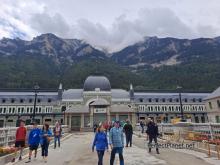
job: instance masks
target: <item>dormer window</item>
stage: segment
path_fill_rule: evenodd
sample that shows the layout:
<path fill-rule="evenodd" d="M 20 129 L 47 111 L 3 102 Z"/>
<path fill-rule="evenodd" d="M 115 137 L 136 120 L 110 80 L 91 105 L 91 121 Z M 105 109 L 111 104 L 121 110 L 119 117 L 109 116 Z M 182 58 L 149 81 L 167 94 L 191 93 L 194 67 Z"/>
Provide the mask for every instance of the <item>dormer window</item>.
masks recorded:
<path fill-rule="evenodd" d="M 11 103 L 14 103 L 15 101 L 15 99 L 11 99 Z"/>
<path fill-rule="evenodd" d="M 25 101 L 22 99 L 20 99 L 20 103 L 23 103 Z"/>
<path fill-rule="evenodd" d="M 142 102 L 143 102 L 143 98 L 139 98 L 139 101 Z"/>
<path fill-rule="evenodd" d="M 48 103 L 51 103 L 52 100 L 49 98 L 48 101 Z"/>
<path fill-rule="evenodd" d="M 6 99 L 2 99 L 2 103 L 5 103 L 6 101 Z"/>

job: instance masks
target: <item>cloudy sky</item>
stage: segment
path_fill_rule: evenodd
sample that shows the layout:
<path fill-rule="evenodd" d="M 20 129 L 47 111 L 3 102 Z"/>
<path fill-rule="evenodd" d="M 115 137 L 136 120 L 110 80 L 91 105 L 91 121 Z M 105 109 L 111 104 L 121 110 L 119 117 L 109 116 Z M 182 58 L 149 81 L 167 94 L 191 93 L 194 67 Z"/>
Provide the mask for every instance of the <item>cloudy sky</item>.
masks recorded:
<path fill-rule="evenodd" d="M 130 44 L 143 40 L 143 37 L 149 36 L 186 38 L 209 37 L 213 37 L 220 36 L 220 0 L 0 0 L 0 38 L 5 37 L 14 38 L 18 37 L 22 39 L 30 40 L 34 37 L 43 33 L 53 33 L 63 38 L 72 38 L 83 39 L 94 46 L 112 51 L 119 50 Z"/>

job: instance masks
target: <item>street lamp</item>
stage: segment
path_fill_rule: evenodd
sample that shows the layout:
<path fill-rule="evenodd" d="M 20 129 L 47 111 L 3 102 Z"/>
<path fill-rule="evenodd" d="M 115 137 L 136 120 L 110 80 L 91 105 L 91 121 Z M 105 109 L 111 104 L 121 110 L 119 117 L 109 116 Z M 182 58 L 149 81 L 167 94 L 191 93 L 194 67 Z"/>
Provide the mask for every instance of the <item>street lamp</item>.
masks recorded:
<path fill-rule="evenodd" d="M 35 122 L 35 118 L 36 106 L 37 96 L 38 90 L 41 88 L 36 84 L 34 87 L 34 91 L 35 95 L 34 104 L 33 113 L 32 122 Z"/>
<path fill-rule="evenodd" d="M 181 116 L 181 122 L 185 122 L 187 120 L 184 119 L 184 115 L 182 103 L 181 91 L 182 87 L 181 86 L 177 86 L 177 88 L 176 88 L 179 93 L 179 100 L 180 104 Z"/>

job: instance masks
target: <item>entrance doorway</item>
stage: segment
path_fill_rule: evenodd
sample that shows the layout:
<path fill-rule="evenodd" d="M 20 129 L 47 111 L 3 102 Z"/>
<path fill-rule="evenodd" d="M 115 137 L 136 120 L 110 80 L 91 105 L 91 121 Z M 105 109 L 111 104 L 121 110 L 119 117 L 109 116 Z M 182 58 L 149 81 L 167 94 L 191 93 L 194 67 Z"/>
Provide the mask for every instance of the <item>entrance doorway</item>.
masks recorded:
<path fill-rule="evenodd" d="M 71 119 L 71 130 L 74 131 L 80 131 L 81 123 L 81 116 L 72 116 Z"/>
<path fill-rule="evenodd" d="M 107 122 L 107 117 L 106 113 L 97 113 L 99 114 L 95 113 L 94 112 L 93 124 L 97 124 L 97 125 L 102 122 L 103 124 L 106 120 Z"/>
<path fill-rule="evenodd" d="M 0 128 L 4 127 L 4 120 L 0 120 Z"/>

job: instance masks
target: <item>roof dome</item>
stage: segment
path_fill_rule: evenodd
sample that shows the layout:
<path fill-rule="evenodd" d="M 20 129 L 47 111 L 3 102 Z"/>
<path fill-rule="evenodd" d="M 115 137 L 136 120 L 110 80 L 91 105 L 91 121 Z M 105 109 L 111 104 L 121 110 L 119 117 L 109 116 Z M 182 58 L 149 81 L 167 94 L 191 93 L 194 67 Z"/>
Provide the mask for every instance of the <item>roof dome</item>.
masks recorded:
<path fill-rule="evenodd" d="M 107 78 L 103 76 L 91 76 L 87 77 L 87 78 L 84 83 L 84 91 L 95 91 L 96 88 L 98 88 L 102 91 L 109 91 L 111 90 L 111 86 L 109 81 L 108 78 Z"/>

